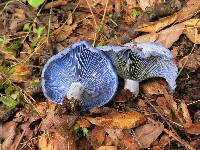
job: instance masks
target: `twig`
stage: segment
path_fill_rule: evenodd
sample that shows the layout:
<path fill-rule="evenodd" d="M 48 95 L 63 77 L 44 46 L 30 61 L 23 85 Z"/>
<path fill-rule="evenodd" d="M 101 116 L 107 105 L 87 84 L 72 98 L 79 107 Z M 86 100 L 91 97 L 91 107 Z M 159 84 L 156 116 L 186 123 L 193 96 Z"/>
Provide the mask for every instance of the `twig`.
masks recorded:
<path fill-rule="evenodd" d="M 94 20 L 95 28 L 96 29 L 98 25 L 97 24 L 94 14 L 90 5 L 88 1 L 89 0 L 86 0 L 88 6 L 92 15 Z M 93 44 L 92 45 L 94 46 L 96 41 L 97 33 L 95 32 Z"/>
<path fill-rule="evenodd" d="M 17 149 L 23 138 L 26 131 L 27 130 L 24 130 L 21 135 L 19 140 L 16 145 L 14 150 L 18 150 Z"/>
<path fill-rule="evenodd" d="M 107 8 L 108 4 L 108 1 L 110 0 L 107 0 L 106 3 L 106 4 L 103 15 L 101 22 L 102 26 L 103 24 L 103 22 L 105 18 Z"/>
<path fill-rule="evenodd" d="M 175 132 L 174 134 L 173 132 L 166 129 L 164 129 L 164 132 L 168 134 L 170 138 L 171 137 L 172 137 L 176 140 L 183 145 L 188 149 L 191 150 L 195 150 L 195 148 L 194 148 L 185 141 L 176 135 L 175 136 Z"/>

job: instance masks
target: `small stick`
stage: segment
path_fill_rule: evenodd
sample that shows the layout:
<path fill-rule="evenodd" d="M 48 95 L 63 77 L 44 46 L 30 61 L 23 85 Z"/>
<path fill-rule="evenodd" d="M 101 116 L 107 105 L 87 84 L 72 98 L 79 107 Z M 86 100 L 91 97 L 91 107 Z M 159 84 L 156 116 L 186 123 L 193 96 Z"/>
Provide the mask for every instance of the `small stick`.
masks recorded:
<path fill-rule="evenodd" d="M 22 135 L 21 135 L 19 140 L 16 145 L 14 150 L 18 150 L 17 149 L 23 138 L 26 131 L 25 129 L 22 133 Z"/>
<path fill-rule="evenodd" d="M 168 134 L 170 138 L 171 137 L 172 137 L 176 140 L 183 145 L 188 149 L 191 150 L 195 150 L 195 148 L 194 148 L 185 141 L 176 135 L 172 132 L 166 129 L 164 129 L 164 132 Z"/>

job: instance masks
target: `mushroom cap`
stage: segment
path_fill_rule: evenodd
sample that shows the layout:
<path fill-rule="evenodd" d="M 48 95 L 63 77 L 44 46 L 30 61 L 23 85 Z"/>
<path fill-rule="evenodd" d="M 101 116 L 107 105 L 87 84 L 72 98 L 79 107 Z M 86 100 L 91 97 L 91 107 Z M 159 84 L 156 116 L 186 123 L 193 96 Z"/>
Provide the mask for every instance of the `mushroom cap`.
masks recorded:
<path fill-rule="evenodd" d="M 96 47 L 99 49 L 103 51 L 109 56 L 113 63 L 119 76 L 120 76 L 125 79 L 128 79 L 140 81 L 144 80 L 148 78 L 159 77 L 165 78 L 169 85 L 168 89 L 171 93 L 176 87 L 176 80 L 178 72 L 178 68 L 172 60 L 173 56 L 169 50 L 163 46 L 157 43 L 153 42 L 142 43 L 138 43 L 132 42 L 134 43 L 128 43 L 121 46 L 104 46 Z"/>
<path fill-rule="evenodd" d="M 100 50 L 107 51 L 113 50 L 115 52 L 119 52 L 125 50 L 130 49 L 136 52 L 137 52 L 138 55 L 143 58 L 147 58 L 153 56 L 157 57 L 158 56 L 163 57 L 161 58 L 169 60 L 173 58 L 173 56 L 169 49 L 168 49 L 160 44 L 156 42 L 139 42 L 141 43 L 133 42 L 129 42 L 131 43 L 127 43 L 121 46 L 100 46 L 96 48 L 99 48 Z"/>
<path fill-rule="evenodd" d="M 109 102 L 115 93 L 117 89 L 118 83 L 118 78 L 113 66 L 110 60 L 104 53 L 93 47 L 86 41 L 81 41 L 71 45 L 49 59 L 44 66 L 42 73 L 42 83 L 41 83 L 44 95 L 50 100 L 56 103 L 62 103 L 62 101 L 67 94 L 72 83 L 79 83 L 83 85 L 84 89 L 80 99 L 81 104 L 84 109 L 88 110 L 94 107 L 99 107 Z"/>

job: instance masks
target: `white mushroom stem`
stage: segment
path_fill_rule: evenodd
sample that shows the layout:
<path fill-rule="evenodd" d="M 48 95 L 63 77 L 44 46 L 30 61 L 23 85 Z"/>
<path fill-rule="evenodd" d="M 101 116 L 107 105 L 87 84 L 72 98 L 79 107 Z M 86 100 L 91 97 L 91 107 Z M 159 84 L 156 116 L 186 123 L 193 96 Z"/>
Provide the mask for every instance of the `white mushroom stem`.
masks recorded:
<path fill-rule="evenodd" d="M 72 83 L 68 91 L 67 96 L 68 99 L 72 99 L 73 98 L 78 100 L 79 98 L 80 100 L 82 93 L 83 95 L 84 88 L 83 84 L 82 84 L 79 82 L 76 82 Z"/>
<path fill-rule="evenodd" d="M 139 81 L 127 79 L 125 79 L 125 82 L 124 89 L 127 89 L 135 95 L 135 97 L 137 97 L 139 93 Z"/>

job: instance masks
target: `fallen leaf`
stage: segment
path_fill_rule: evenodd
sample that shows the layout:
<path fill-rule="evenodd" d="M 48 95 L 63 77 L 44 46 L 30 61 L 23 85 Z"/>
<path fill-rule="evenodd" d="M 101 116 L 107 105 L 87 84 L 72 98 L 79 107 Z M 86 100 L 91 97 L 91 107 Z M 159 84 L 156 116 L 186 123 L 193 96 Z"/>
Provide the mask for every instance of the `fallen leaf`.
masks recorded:
<path fill-rule="evenodd" d="M 188 127 L 192 126 L 192 120 L 190 116 L 189 110 L 188 110 L 187 106 L 184 101 L 181 101 L 180 107 L 181 107 L 183 117 L 184 121 L 183 125 L 185 129 L 186 128 L 190 128 Z"/>
<path fill-rule="evenodd" d="M 197 53 L 199 52 L 194 52 L 197 54 L 190 54 L 186 56 L 181 59 L 180 59 L 178 64 L 179 68 L 184 68 L 182 67 L 195 70 L 198 68 L 199 68 L 200 64 L 200 54 Z"/>
<path fill-rule="evenodd" d="M 113 146 L 102 146 L 96 149 L 97 150 L 117 150 L 117 147 Z"/>
<path fill-rule="evenodd" d="M 194 122 L 200 122 L 200 111 L 199 109 L 196 113 L 195 111 L 194 118 Z"/>
<path fill-rule="evenodd" d="M 157 105 L 158 103 L 158 109 L 159 107 L 160 111 L 164 113 L 166 117 L 167 116 L 169 119 L 172 119 L 172 113 L 168 103 L 164 97 L 158 97 L 156 100 Z"/>
<path fill-rule="evenodd" d="M 159 146 L 163 149 L 170 143 L 170 137 L 168 135 L 164 134 L 165 135 L 161 135 L 163 136 L 161 137 L 159 142 Z"/>
<path fill-rule="evenodd" d="M 14 16 L 17 17 L 18 21 L 22 22 L 23 21 L 25 20 L 25 14 L 24 9 L 20 9 L 16 8 L 15 11 Z"/>
<path fill-rule="evenodd" d="M 91 127 L 89 126 L 91 125 L 89 121 L 85 119 L 82 119 L 77 122 L 80 126 L 80 127 L 85 128 Z"/>
<path fill-rule="evenodd" d="M 178 40 L 180 36 L 183 32 L 185 25 L 183 24 L 178 24 L 176 25 L 175 25 L 159 32 L 157 33 L 152 33 L 140 36 L 134 39 L 133 41 L 138 42 L 157 42 L 168 48 L 170 48 L 172 46 L 174 42 Z"/>
<path fill-rule="evenodd" d="M 46 118 L 44 118 L 41 126 L 41 131 L 45 131 L 54 132 L 52 133 L 58 132 L 62 134 L 66 134 L 64 133 L 68 130 L 74 125 L 77 118 L 76 116 L 65 115 L 61 118 L 58 113 L 55 112 L 57 111 L 49 111 L 47 110 L 48 113 L 47 114 Z"/>
<path fill-rule="evenodd" d="M 111 144 L 114 145 L 118 147 L 118 149 L 124 149 L 137 150 L 141 148 L 140 146 L 133 136 L 132 137 L 131 130 L 127 129 L 129 130 L 115 129 L 105 129 L 108 135 L 108 137 L 110 137 L 109 141 L 112 143 L 108 143 L 104 142 L 107 144 Z"/>
<path fill-rule="evenodd" d="M 172 24 L 177 18 L 177 14 L 173 14 L 173 15 L 166 17 L 154 22 L 150 22 L 146 23 L 143 24 L 138 27 L 137 31 L 145 32 L 149 32 L 153 33 L 159 31 L 165 27 Z"/>
<path fill-rule="evenodd" d="M 184 7 L 178 12 L 178 16 L 176 22 L 177 23 L 184 21 L 190 18 L 199 12 L 200 8 L 200 4 L 199 0 L 188 0 L 188 1 Z"/>
<path fill-rule="evenodd" d="M 147 124 L 140 127 L 136 128 L 135 133 L 136 137 L 140 144 L 141 144 L 142 148 L 146 148 L 150 147 L 151 143 L 155 141 L 162 132 L 164 129 L 164 125 L 160 122 L 155 122 L 153 123 Z"/>
<path fill-rule="evenodd" d="M 169 107 L 176 116 L 177 119 L 182 119 L 179 117 L 178 112 L 178 108 L 177 104 L 174 100 L 172 95 L 167 92 L 166 87 L 166 82 L 162 82 L 165 80 L 154 81 L 156 80 L 151 80 L 147 82 L 142 86 L 142 89 L 144 93 L 147 97 L 151 97 L 153 95 L 158 95 L 163 94 L 165 98 L 166 102 L 167 102 Z M 181 120 L 179 121 L 183 122 Z"/>
<path fill-rule="evenodd" d="M 139 0 L 138 3 L 140 7 L 144 12 L 146 8 L 151 6 L 150 1 L 151 0 Z"/>
<path fill-rule="evenodd" d="M 139 98 L 137 105 L 138 106 L 140 110 L 147 110 L 148 106 L 144 100 L 140 99 Z"/>
<path fill-rule="evenodd" d="M 190 127 L 185 129 L 186 132 L 190 134 L 199 135 L 200 133 L 200 122 L 195 122 L 197 123 L 192 124 Z"/>
<path fill-rule="evenodd" d="M 12 74 L 10 76 L 10 80 L 11 80 L 18 83 L 20 82 L 24 82 L 26 81 L 28 76 L 31 72 L 30 68 L 26 66 L 21 64 L 18 64 L 14 66 L 11 70 Z"/>
<path fill-rule="evenodd" d="M 89 131 L 89 134 L 87 136 L 88 142 L 89 140 L 91 144 L 95 149 L 101 146 L 103 143 L 105 139 L 106 133 L 105 129 L 101 127 L 96 126 L 90 133 Z"/>
<path fill-rule="evenodd" d="M 192 19 L 188 20 L 182 23 L 186 26 L 183 33 L 194 43 L 196 44 L 200 44 L 200 34 L 198 32 L 198 28 L 200 25 L 200 19 Z"/>
<path fill-rule="evenodd" d="M 57 41 L 62 41 L 68 37 L 69 37 L 69 36 L 73 31 L 74 30 L 76 29 L 77 25 L 77 23 L 75 23 L 71 25 L 64 25 L 54 31 L 53 34 L 55 37 Z"/>
<path fill-rule="evenodd" d="M 72 136 L 64 137 L 59 134 L 60 133 L 55 133 L 50 136 L 44 135 L 40 136 L 39 140 L 39 144 L 38 145 L 41 150 L 66 150 L 64 149 L 70 150 L 68 149 L 72 150 L 76 150 L 76 147 L 75 140 Z"/>
<path fill-rule="evenodd" d="M 39 102 L 41 103 L 37 103 L 36 106 L 37 111 L 40 115 L 41 117 L 45 117 L 47 114 L 48 106 L 48 102 Z"/>
<path fill-rule="evenodd" d="M 118 14 L 122 13 L 121 12 L 121 0 L 114 0 L 115 6 L 115 12 Z"/>
<path fill-rule="evenodd" d="M 191 142 L 190 143 L 191 146 L 197 150 L 199 150 L 200 148 L 200 139 L 196 139 L 198 140 L 195 140 Z"/>
<path fill-rule="evenodd" d="M 65 5 L 70 2 L 67 1 L 69 0 L 62 1 L 64 0 L 57 0 L 59 1 L 54 1 L 47 3 L 46 3 L 44 8 L 47 9 L 53 8 Z"/>
<path fill-rule="evenodd" d="M 161 31 L 158 33 L 159 35 L 157 40 L 155 41 L 163 45 L 168 48 L 170 48 L 173 44 L 175 42 L 179 39 L 180 36 L 183 32 L 185 26 L 182 24 L 176 24 L 178 25 L 171 26 L 171 27 Z"/>
<path fill-rule="evenodd" d="M 164 92 L 163 92 L 167 84 L 166 81 L 162 80 L 150 80 L 142 84 L 142 90 L 144 94 L 148 97 L 153 95 L 157 95 L 164 94 Z"/>
<path fill-rule="evenodd" d="M 192 42 L 196 44 L 200 44 L 200 34 L 198 34 L 198 29 L 196 28 L 187 27 L 184 31 L 184 33 Z"/>
<path fill-rule="evenodd" d="M 91 117 L 87 117 L 87 118 L 91 123 L 96 125 L 98 126 L 102 126 L 106 128 L 115 128 L 128 129 L 133 128 L 139 125 L 145 121 L 146 119 L 147 118 L 143 115 L 137 112 L 126 112 L 122 113 L 116 113 L 107 115 L 100 117 L 93 118 Z"/>
<path fill-rule="evenodd" d="M 0 138 L 4 140 L 2 144 L 1 145 L 2 150 L 8 150 L 15 145 L 13 145 L 13 144 L 15 136 L 16 136 L 16 125 L 17 125 L 14 121 L 10 121 L 3 125 L 1 123 L 0 129 L 1 127 L 2 132 L 0 134 Z"/>

